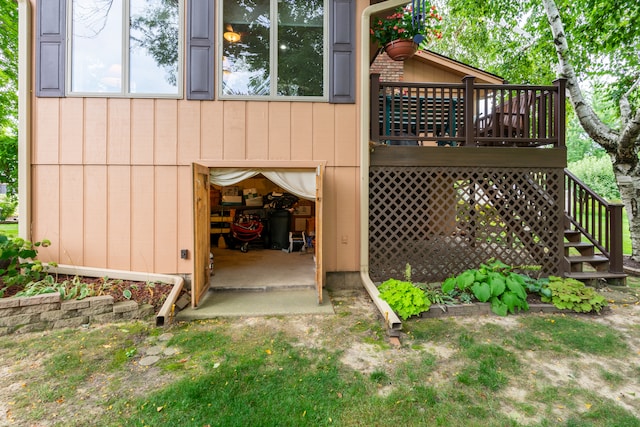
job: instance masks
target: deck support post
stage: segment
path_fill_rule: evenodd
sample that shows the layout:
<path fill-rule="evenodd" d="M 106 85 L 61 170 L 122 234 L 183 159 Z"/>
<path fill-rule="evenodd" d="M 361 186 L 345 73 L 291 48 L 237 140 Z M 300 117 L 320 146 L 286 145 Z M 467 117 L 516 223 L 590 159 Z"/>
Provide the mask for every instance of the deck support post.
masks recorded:
<path fill-rule="evenodd" d="M 474 87 L 475 77 L 468 75 L 463 78 L 463 83 L 465 87 L 464 118 L 465 116 L 464 125 L 464 135 L 465 139 L 464 146 L 470 147 L 477 144 L 474 143 L 474 122 L 469 119 L 474 117 L 474 107 L 475 103 L 474 96 Z"/>
<path fill-rule="evenodd" d="M 555 112 L 553 116 L 555 121 L 554 126 L 556 130 L 557 140 L 556 147 L 565 147 L 566 133 L 566 79 L 562 78 L 554 81 L 553 83 L 558 89 L 558 94 L 556 99 Z"/>

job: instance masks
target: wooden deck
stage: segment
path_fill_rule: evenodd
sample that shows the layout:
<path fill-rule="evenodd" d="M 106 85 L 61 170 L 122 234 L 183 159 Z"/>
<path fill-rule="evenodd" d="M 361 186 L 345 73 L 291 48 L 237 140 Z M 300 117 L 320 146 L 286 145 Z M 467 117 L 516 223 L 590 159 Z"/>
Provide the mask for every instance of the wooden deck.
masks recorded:
<path fill-rule="evenodd" d="M 378 74 L 371 75 L 370 177 L 370 275 L 374 279 L 402 276 L 406 263 L 410 263 L 418 279 L 424 281 L 438 281 L 494 257 L 515 265 L 540 265 L 544 274 L 561 275 L 587 280 L 625 280 L 622 268 L 622 206 L 605 202 L 566 170 L 565 121 L 565 80 L 559 80 L 552 86 L 494 85 L 475 85 L 473 77 L 466 77 L 461 84 L 440 83 L 381 82 Z"/>
<path fill-rule="evenodd" d="M 372 74 L 370 82 L 371 105 L 370 138 L 372 142 L 389 145 L 473 147 L 484 146 L 534 147 L 565 147 L 565 80 L 557 80 L 553 86 L 474 84 L 474 77 L 465 77 L 460 84 L 437 83 L 381 82 L 378 74 Z"/>

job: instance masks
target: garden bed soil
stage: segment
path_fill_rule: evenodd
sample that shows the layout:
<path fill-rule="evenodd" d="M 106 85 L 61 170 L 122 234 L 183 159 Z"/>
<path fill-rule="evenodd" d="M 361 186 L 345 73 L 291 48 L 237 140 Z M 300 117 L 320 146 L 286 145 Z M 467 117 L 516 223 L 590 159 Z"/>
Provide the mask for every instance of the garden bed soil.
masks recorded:
<path fill-rule="evenodd" d="M 134 301 L 141 305 L 146 304 L 153 305 L 155 314 L 159 311 L 172 289 L 174 285 L 165 283 L 155 282 L 145 282 L 115 279 L 107 279 L 105 285 L 105 279 L 101 278 L 82 276 L 80 282 L 90 285 L 99 292 L 94 296 L 108 295 L 112 296 L 115 303 L 129 300 Z M 13 296 L 22 290 L 20 287 L 15 286 L 8 288 L 3 296 L 5 298 Z M 56 278 L 57 283 L 62 283 L 74 280 L 74 276 L 68 275 L 57 275 Z M 125 291 L 130 291 L 130 298 L 127 292 Z"/>

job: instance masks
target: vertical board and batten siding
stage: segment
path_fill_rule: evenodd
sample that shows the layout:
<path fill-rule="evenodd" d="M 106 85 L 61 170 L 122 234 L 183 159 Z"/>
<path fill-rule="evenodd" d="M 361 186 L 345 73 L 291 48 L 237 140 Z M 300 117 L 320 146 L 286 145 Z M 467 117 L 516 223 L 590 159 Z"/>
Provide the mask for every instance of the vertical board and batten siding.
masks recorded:
<path fill-rule="evenodd" d="M 107 242 L 108 236 L 107 231 L 108 229 L 107 224 L 108 218 L 106 214 L 108 206 L 108 193 L 99 189 L 107 183 L 107 168 L 99 165 L 88 165 L 84 167 L 84 190 L 82 195 L 84 200 L 84 245 L 86 247 L 94 242 Z M 107 250 L 108 246 L 103 244 L 84 251 L 84 264 L 89 265 L 107 265 Z"/>
<path fill-rule="evenodd" d="M 53 246 L 41 250 L 43 259 L 53 259 L 66 264 L 167 273 L 189 273 L 190 261 L 178 258 L 180 249 L 192 247 L 192 224 L 190 174 L 191 163 L 199 159 L 222 160 L 326 160 L 325 189 L 325 265 L 327 271 L 357 271 L 359 259 L 357 109 L 355 105 L 310 103 L 214 101 L 134 100 L 87 98 L 46 99 L 37 97 L 34 110 L 33 211 L 33 240 L 50 239 Z M 124 123 L 132 123 L 127 133 L 110 121 L 114 115 Z M 220 120 L 208 115 L 217 111 L 230 120 Z M 79 112 L 83 119 L 75 122 L 69 118 Z"/>
<path fill-rule="evenodd" d="M 180 249 L 193 249 L 192 163 L 201 160 L 259 160 L 326 161 L 324 193 L 324 271 L 359 271 L 359 117 L 355 97 L 355 83 L 345 85 L 331 78 L 330 97 L 334 103 L 197 100 L 192 93 L 181 100 L 64 97 L 64 86 L 61 94 L 34 97 L 32 117 L 32 240 L 50 239 L 53 245 L 40 251 L 40 258 L 66 264 L 161 273 L 191 273 L 192 259 L 180 260 Z M 340 52 L 341 60 L 330 59 L 330 63 L 350 74 L 355 68 L 355 29 L 348 37 L 333 27 L 335 42 L 352 45 Z M 334 0 L 338 10 L 349 9 L 348 19 L 355 21 L 355 0 Z M 197 86 L 204 99 L 212 96 L 203 86 L 214 83 L 201 81 Z M 358 0 L 358 9 L 368 6 L 368 2 Z M 201 0 L 193 3 L 212 5 L 212 0 Z M 186 89 L 193 90 L 193 79 Z"/>
<path fill-rule="evenodd" d="M 131 250 L 132 220 L 131 213 L 132 209 L 131 188 L 131 167 L 128 165 L 114 165 L 106 167 L 107 171 L 107 176 L 106 189 L 108 202 L 106 211 L 107 221 L 107 240 L 102 244 L 106 245 L 107 253 L 106 267 L 121 270 L 131 270 Z"/>
<path fill-rule="evenodd" d="M 501 84 L 505 81 L 498 76 L 493 75 L 466 65 L 438 55 L 430 52 L 419 52 L 417 55 L 403 62 L 403 69 L 404 81 L 411 82 L 461 83 L 464 77 L 470 75 L 474 76 L 477 83 Z"/>
<path fill-rule="evenodd" d="M 131 124 L 132 120 L 131 113 L 131 103 L 125 99 L 110 99 L 108 102 L 108 118 L 107 131 L 110 142 L 107 147 L 107 164 L 118 164 L 125 165 L 131 163 Z"/>
<path fill-rule="evenodd" d="M 431 82 L 454 83 L 461 83 L 464 75 L 458 75 L 451 72 L 451 70 L 446 70 L 425 62 L 418 59 L 411 59 L 404 62 L 404 81 L 411 82 Z"/>

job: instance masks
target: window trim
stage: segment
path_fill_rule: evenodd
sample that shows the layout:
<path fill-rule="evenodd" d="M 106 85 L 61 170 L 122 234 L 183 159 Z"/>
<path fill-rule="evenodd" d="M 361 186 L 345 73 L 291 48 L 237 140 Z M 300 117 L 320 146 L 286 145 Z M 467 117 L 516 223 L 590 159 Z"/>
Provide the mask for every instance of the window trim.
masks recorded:
<path fill-rule="evenodd" d="M 68 55 L 66 55 L 65 92 L 65 97 L 100 98 L 147 99 L 184 99 L 184 74 L 185 70 L 184 61 L 185 36 L 186 32 L 185 13 L 185 0 L 179 0 L 178 9 L 178 22 L 179 26 L 178 49 L 178 66 L 176 80 L 177 92 L 173 94 L 159 93 L 130 93 L 130 25 L 124 25 L 123 37 L 122 42 L 123 46 L 122 59 L 122 64 L 126 78 L 120 93 L 110 92 L 76 92 L 72 91 L 72 84 L 73 36 L 73 0 L 66 0 L 67 4 L 67 9 L 66 48 Z M 123 4 L 122 15 L 121 19 L 123 23 L 129 22 L 129 14 L 131 2 L 137 0 L 122 0 Z"/>
<path fill-rule="evenodd" d="M 216 27 L 215 38 L 216 42 L 215 63 L 216 75 L 219 76 L 215 84 L 217 99 L 222 100 L 265 101 L 310 102 L 329 102 L 329 88 L 330 82 L 329 71 L 330 61 L 329 63 L 330 51 L 329 34 L 330 28 L 329 21 L 330 9 L 330 0 L 323 0 L 323 7 L 324 11 L 323 20 L 323 96 L 287 96 L 269 95 L 265 96 L 247 95 L 227 95 L 223 93 L 223 62 L 222 58 L 224 41 L 221 31 L 224 27 L 224 0 L 217 0 L 217 7 Z M 271 77 L 271 84 L 277 82 L 277 58 L 276 49 L 270 49 L 270 63 L 275 69 L 276 74 Z M 277 45 L 277 25 L 271 25 L 270 30 L 270 43 Z M 271 16 L 277 16 L 277 0 L 270 0 L 270 12 Z"/>

